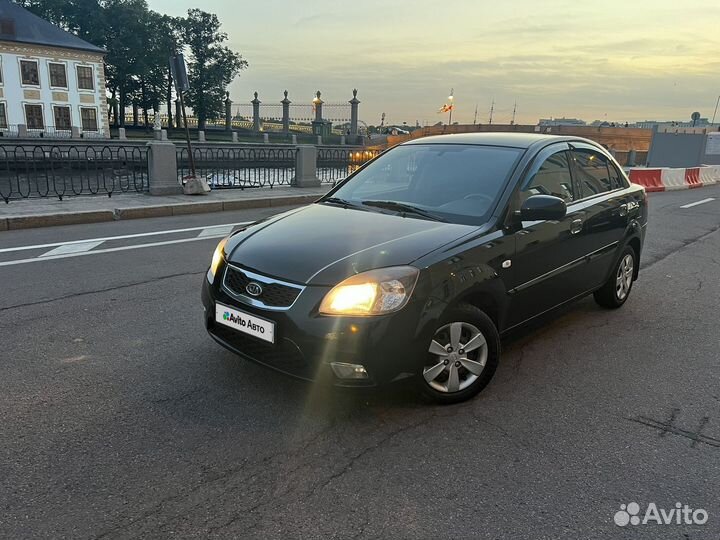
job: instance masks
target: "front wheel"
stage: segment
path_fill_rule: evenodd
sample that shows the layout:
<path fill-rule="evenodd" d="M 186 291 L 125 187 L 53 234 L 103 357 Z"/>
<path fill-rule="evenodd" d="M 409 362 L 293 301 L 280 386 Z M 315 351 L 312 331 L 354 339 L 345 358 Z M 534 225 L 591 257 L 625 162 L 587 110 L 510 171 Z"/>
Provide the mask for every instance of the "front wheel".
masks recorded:
<path fill-rule="evenodd" d="M 637 255 L 632 247 L 627 246 L 623 251 L 609 279 L 599 290 L 595 291 L 594 296 L 597 303 L 604 307 L 613 309 L 618 308 L 623 305 L 629 296 L 633 284 L 637 262 Z"/>
<path fill-rule="evenodd" d="M 494 323 L 484 312 L 473 306 L 465 304 L 452 309 L 444 316 L 429 345 L 427 358 L 418 377 L 418 382 L 423 393 L 438 403 L 457 403 L 468 399 L 476 395 L 489 383 L 497 367 L 500 353 L 500 338 Z"/>

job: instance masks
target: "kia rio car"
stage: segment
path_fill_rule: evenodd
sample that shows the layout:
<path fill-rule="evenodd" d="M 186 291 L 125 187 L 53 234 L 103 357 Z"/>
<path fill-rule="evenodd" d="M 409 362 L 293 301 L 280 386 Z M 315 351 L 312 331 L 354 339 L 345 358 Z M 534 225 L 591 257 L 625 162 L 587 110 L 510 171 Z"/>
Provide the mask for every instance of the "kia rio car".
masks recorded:
<path fill-rule="evenodd" d="M 602 307 L 617 308 L 626 301 L 637 276 L 647 220 L 646 196 L 642 187 L 631 184 L 611 155 L 589 140 L 533 134 L 453 134 L 419 139 L 392 148 L 360 168 L 314 204 L 286 212 L 241 229 L 218 244 L 202 288 L 206 329 L 218 343 L 241 356 L 294 376 L 344 386 L 378 385 L 413 376 L 424 393 L 440 402 L 458 402 L 473 396 L 488 384 L 501 358 L 500 335 L 558 306 L 592 293 Z"/>

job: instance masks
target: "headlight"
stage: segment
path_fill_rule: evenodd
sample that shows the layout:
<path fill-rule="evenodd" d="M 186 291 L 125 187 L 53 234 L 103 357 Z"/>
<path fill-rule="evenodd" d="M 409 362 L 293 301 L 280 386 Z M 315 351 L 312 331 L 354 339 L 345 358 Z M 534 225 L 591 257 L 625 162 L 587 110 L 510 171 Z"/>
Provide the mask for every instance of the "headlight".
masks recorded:
<path fill-rule="evenodd" d="M 213 254 L 210 267 L 208 271 L 207 276 L 208 281 L 212 284 L 214 281 L 215 276 L 224 256 L 224 248 L 227 242 L 229 237 L 222 240 L 217 246 Z"/>
<path fill-rule="evenodd" d="M 408 266 L 378 269 L 354 275 L 337 285 L 324 297 L 319 310 L 321 314 L 332 315 L 364 316 L 379 315 L 396 311 L 405 306 L 413 292 L 419 273 L 418 269 Z"/>

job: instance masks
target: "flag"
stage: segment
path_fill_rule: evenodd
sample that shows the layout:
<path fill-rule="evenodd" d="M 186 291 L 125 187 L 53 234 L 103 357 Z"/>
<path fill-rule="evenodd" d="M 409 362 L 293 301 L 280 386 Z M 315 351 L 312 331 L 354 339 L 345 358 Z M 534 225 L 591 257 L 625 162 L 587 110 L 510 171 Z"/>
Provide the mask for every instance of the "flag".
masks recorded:
<path fill-rule="evenodd" d="M 444 104 L 437 112 L 438 114 L 445 113 L 452 111 L 454 109 L 454 105 L 452 104 Z"/>

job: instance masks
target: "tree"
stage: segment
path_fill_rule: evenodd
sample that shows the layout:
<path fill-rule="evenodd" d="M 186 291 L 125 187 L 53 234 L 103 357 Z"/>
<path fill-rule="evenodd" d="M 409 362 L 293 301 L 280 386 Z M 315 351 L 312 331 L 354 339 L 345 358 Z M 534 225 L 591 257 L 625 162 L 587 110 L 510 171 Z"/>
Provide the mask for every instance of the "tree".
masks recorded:
<path fill-rule="evenodd" d="M 221 44 L 227 40 L 227 35 L 220 31 L 220 23 L 216 15 L 196 9 L 190 9 L 183 25 L 183 38 L 191 53 L 188 69 L 188 75 L 190 86 L 187 97 L 187 102 L 193 109 L 198 119 L 198 129 L 204 129 L 207 119 L 215 119 L 222 115 L 227 87 L 242 69 L 247 68 L 248 64 L 241 56 Z"/>

